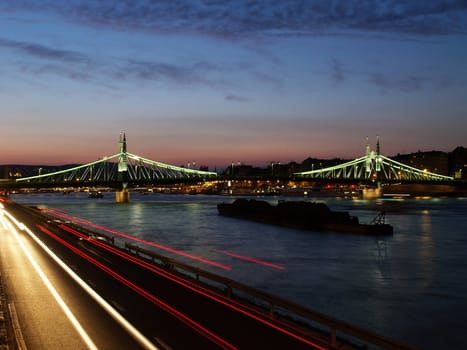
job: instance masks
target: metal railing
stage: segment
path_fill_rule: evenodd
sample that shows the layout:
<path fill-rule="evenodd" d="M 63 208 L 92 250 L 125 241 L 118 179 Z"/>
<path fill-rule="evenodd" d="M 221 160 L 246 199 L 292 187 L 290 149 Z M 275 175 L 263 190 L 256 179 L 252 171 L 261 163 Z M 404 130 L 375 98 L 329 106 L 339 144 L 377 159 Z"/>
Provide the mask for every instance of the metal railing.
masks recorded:
<path fill-rule="evenodd" d="M 276 311 L 278 308 L 299 316 L 303 317 L 320 325 L 320 330 L 328 332 L 328 338 L 323 340 L 329 341 L 332 346 L 338 348 L 339 344 L 339 339 L 346 335 L 363 343 L 364 346 L 371 344 L 383 349 L 398 350 L 415 350 L 416 348 L 385 336 L 372 332 L 307 308 L 295 303 L 286 300 L 233 280 L 175 260 L 152 251 L 127 242 L 124 245 L 127 251 L 132 254 L 139 257 L 147 258 L 155 264 L 157 260 L 168 269 L 191 274 L 196 281 L 201 281 L 201 277 L 204 283 L 214 282 L 223 286 L 224 292 L 226 297 L 233 299 L 236 292 L 240 292 L 253 297 L 258 298 L 268 305 L 269 315 L 270 319 L 275 319 L 279 315 Z"/>

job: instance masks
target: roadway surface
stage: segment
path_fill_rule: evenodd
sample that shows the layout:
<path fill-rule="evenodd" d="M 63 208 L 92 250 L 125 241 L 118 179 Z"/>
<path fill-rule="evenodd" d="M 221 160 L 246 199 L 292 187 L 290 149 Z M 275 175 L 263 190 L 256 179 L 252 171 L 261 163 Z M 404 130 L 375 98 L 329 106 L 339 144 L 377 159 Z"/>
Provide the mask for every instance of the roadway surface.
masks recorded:
<path fill-rule="evenodd" d="M 32 210 L 11 203 L 3 202 L 6 211 L 23 223 L 26 229 L 21 230 L 7 214 L 0 215 L 0 264 L 3 282 L 9 306 L 15 311 L 26 347 L 30 349 L 188 349 L 297 349 L 330 348 L 330 346 L 311 339 L 299 330 L 270 319 L 262 313 L 236 303 L 222 295 L 129 255 L 98 239 L 90 238 L 63 222 L 51 221 Z M 63 301 L 60 305 L 44 281 L 44 276 Z M 74 273 L 81 279 L 72 279 Z M 42 247 L 40 241 L 49 249 Z"/>

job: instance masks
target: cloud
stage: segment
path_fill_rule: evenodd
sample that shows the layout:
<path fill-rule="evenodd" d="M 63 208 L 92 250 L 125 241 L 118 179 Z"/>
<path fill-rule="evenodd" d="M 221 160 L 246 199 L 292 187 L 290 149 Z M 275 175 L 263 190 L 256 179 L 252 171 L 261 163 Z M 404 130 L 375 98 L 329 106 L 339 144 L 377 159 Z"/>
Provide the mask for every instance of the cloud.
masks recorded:
<path fill-rule="evenodd" d="M 389 77 L 382 73 L 369 73 L 369 82 L 380 88 L 381 92 L 385 93 L 387 92 L 398 91 L 408 93 L 418 91 L 424 88 L 429 84 L 433 85 L 434 82 L 427 78 L 415 75 L 410 75 L 403 77 Z"/>
<path fill-rule="evenodd" d="M 126 75 L 146 80 L 168 80 L 180 83 L 191 83 L 194 81 L 198 81 L 202 79 L 197 72 L 194 66 L 182 66 L 174 64 L 164 63 L 160 62 L 142 61 L 131 60 L 127 62 Z"/>
<path fill-rule="evenodd" d="M 5 39 L 0 38 L 0 47 L 13 49 L 22 53 L 39 58 L 49 60 L 54 60 L 69 63 L 87 63 L 87 58 L 83 55 L 74 51 L 57 49 L 42 45 L 34 43 L 24 42 Z"/>
<path fill-rule="evenodd" d="M 28 63 L 18 63 L 18 66 L 23 73 L 28 73 L 36 75 L 44 75 L 51 74 L 68 78 L 75 81 L 86 82 L 94 80 L 93 76 L 87 72 L 80 70 L 75 69 L 71 67 L 49 64 L 42 64 L 34 63 L 36 64 Z"/>
<path fill-rule="evenodd" d="M 336 84 L 339 83 L 343 82 L 345 78 L 344 75 L 344 70 L 341 62 L 336 59 L 335 58 L 332 62 L 331 73 L 331 77 L 332 79 Z"/>
<path fill-rule="evenodd" d="M 362 1 L 358 0 L 316 1 L 291 0 L 285 1 L 251 0 L 224 1 L 206 0 L 168 0 L 164 1 L 132 0 L 82 1 L 74 0 L 62 1 L 4 0 L 0 6 L 0 10 L 7 11 L 27 10 L 42 11 L 53 11 L 71 20 L 95 26 L 110 26 L 122 28 L 163 32 L 181 32 L 204 33 L 231 40 L 246 35 L 256 34 L 271 35 L 312 35 L 339 31 L 352 30 L 417 34 L 422 35 L 434 35 L 456 33 L 467 35 L 467 3 L 463 0 L 415 0 L 411 1 L 401 0 Z"/>
<path fill-rule="evenodd" d="M 249 100 L 250 99 L 242 96 L 230 94 L 226 96 L 225 95 L 225 99 L 229 101 L 240 102 L 248 102 Z"/>
<path fill-rule="evenodd" d="M 101 76 L 112 76 L 117 84 L 119 80 L 154 81 L 161 81 L 179 84 L 203 84 L 212 86 L 217 84 L 207 78 L 207 73 L 218 69 L 210 63 L 200 61 L 182 65 L 174 63 L 167 63 L 154 61 L 130 60 L 123 63 L 111 59 L 104 62 L 76 51 L 58 49 L 48 46 L 35 43 L 11 40 L 0 38 L 0 48 L 14 50 L 20 54 L 20 59 L 15 60 L 13 64 L 21 71 L 36 75 L 42 75 L 49 74 L 66 77 L 76 81 L 99 81 Z"/>
<path fill-rule="evenodd" d="M 234 69 L 243 71 L 248 70 L 252 76 L 259 81 L 276 87 L 280 86 L 280 82 L 268 74 L 257 72 L 255 67 L 248 65 L 231 65 L 227 67 L 201 60 L 178 62 L 167 62 L 155 60 L 147 60 L 135 59 L 123 60 L 110 57 L 106 59 L 85 54 L 76 51 L 59 49 L 46 45 L 29 42 L 0 38 L 0 49 L 12 50 L 19 54 L 16 59 L 9 62 L 19 71 L 34 76 L 41 76 L 50 75 L 62 77 L 77 82 L 90 82 L 111 90 L 117 89 L 122 82 L 136 83 L 147 82 L 167 83 L 182 86 L 202 85 L 218 90 L 224 90 L 232 84 L 218 77 L 218 75 Z M 238 96 L 228 95 L 227 100 L 244 101 L 248 100 Z"/>
<path fill-rule="evenodd" d="M 398 32 L 425 35 L 441 35 L 454 33 L 467 34 L 467 26 L 465 21 L 467 18 L 467 3 L 461 0 L 447 1 L 440 0 L 436 1 L 408 1 L 390 0 L 392 1 L 379 2 L 379 6 L 375 6 L 374 11 L 369 10 L 368 5 L 362 7 L 357 16 L 355 27 L 357 29 L 386 32 Z"/>
<path fill-rule="evenodd" d="M 239 41 L 243 38 L 279 36 L 319 36 L 352 35 L 356 31 L 369 33 L 374 37 L 384 37 L 386 33 L 399 33 L 423 35 L 435 35 L 455 33 L 467 35 L 467 2 L 460 0 L 407 1 L 403 0 L 362 1 L 352 0 L 320 1 L 289 0 L 285 1 L 250 0 L 225 1 L 207 0 L 171 0 L 161 1 L 139 0 L 66 1 L 52 0 L 5 0 L 0 2 L 0 13 L 42 13 L 62 16 L 67 21 L 95 27 L 108 27 L 131 31 L 145 31 L 162 33 L 197 34 L 208 35 L 226 40 Z M 122 62 L 111 57 L 104 61 L 102 57 L 92 56 L 76 51 L 41 44 L 38 37 L 38 43 L 0 38 L 0 48 L 14 50 L 26 56 L 36 58 L 29 71 L 38 74 L 61 74 L 73 80 L 99 80 L 104 77 L 114 77 L 112 84 L 119 84 L 118 78 L 127 81 L 153 81 L 187 85 L 198 84 L 214 87 L 229 87 L 229 82 L 222 81 L 218 76 L 226 72 L 227 68 L 213 65 L 203 58 L 196 62 L 174 62 L 130 60 Z M 422 88 L 427 83 L 423 78 L 415 76 L 399 79 L 371 73 L 368 80 L 385 91 L 397 89 L 409 92 Z M 257 67 L 248 67 L 247 72 L 257 81 L 279 90 L 283 87 L 283 82 L 274 74 Z M 261 40 L 249 40 L 242 43 L 251 52 L 255 52 L 273 64 L 281 65 L 281 57 L 269 51 Z M 348 74 L 342 62 L 336 59 L 331 62 L 330 77 L 335 84 L 343 82 Z M 21 18 L 12 14 L 10 18 Z"/>
<path fill-rule="evenodd" d="M 51 75 L 66 77 L 68 79 L 81 82 L 94 80 L 92 67 L 93 63 L 92 59 L 76 51 L 59 49 L 53 48 L 49 46 L 28 42 L 11 40 L 0 37 L 0 49 L 9 50 L 13 50 L 19 54 L 16 59 L 10 62 L 20 72 L 38 76 Z"/>
<path fill-rule="evenodd" d="M 115 78 L 128 80 L 143 81 L 166 82 L 173 84 L 189 86 L 190 85 L 204 85 L 213 88 L 219 88 L 222 84 L 217 82 L 213 79 L 209 78 L 209 73 L 220 71 L 220 68 L 207 62 L 199 61 L 192 63 L 183 63 L 183 64 L 152 61 L 136 60 L 132 59 L 117 67 L 113 67 L 113 74 Z"/>

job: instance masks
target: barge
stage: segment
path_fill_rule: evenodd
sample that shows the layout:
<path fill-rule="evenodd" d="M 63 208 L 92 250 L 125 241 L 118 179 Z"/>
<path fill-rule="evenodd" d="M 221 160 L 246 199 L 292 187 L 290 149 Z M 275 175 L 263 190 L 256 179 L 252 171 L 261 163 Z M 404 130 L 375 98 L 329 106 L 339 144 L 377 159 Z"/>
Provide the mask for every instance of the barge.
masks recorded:
<path fill-rule="evenodd" d="M 383 211 L 369 224 L 361 224 L 356 216 L 351 216 L 348 212 L 334 211 L 329 208 L 325 203 L 317 202 L 293 201 L 279 201 L 278 205 L 273 205 L 268 202 L 259 200 L 243 199 L 237 199 L 232 203 L 221 203 L 217 205 L 218 211 L 220 215 L 287 227 L 308 230 L 316 230 L 340 232 L 371 235 L 389 235 L 393 234 L 393 227 L 384 222 L 385 216 Z"/>

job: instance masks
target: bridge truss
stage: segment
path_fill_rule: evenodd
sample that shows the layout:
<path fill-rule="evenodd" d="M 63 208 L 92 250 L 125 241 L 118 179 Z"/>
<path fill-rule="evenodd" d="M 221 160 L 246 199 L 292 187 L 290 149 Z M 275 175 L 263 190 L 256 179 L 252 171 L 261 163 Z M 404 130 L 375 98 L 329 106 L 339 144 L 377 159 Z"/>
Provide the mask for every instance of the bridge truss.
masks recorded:
<path fill-rule="evenodd" d="M 381 181 L 391 182 L 404 181 L 410 182 L 414 181 L 449 181 L 454 179 L 452 177 L 438 174 L 416 168 L 391 159 L 385 156 L 380 154 L 379 140 L 376 151 L 371 151 L 368 142 L 366 148 L 366 155 L 362 157 L 340 164 L 320 169 L 296 173 L 293 175 L 306 178 L 314 178 L 352 180 Z"/>
<path fill-rule="evenodd" d="M 16 184 L 34 185 L 73 186 L 117 185 L 123 183 L 125 188 L 127 183 L 132 184 L 154 184 L 184 182 L 201 181 L 216 177 L 218 173 L 170 165 L 148 159 L 126 152 L 126 140 L 124 135 L 120 137 L 120 152 L 114 155 L 89 163 L 64 170 L 16 179 Z"/>

